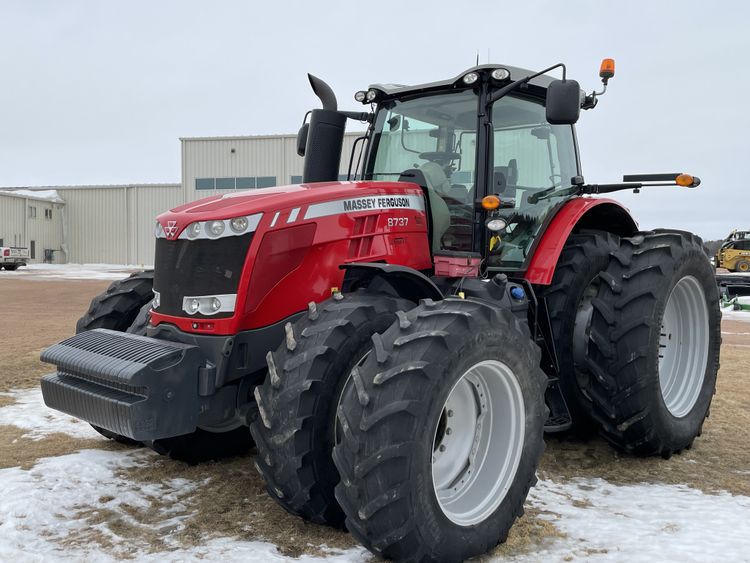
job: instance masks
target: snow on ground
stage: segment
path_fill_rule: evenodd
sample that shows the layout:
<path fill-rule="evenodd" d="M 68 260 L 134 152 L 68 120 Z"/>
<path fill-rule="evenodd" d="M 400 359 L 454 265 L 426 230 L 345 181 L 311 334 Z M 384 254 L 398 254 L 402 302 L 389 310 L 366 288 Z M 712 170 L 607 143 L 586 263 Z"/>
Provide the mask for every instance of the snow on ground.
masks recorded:
<path fill-rule="evenodd" d="M 293 560 L 280 554 L 273 544 L 230 537 L 209 539 L 197 547 L 180 546 L 173 537 L 194 514 L 185 510 L 185 500 L 202 483 L 185 479 L 167 479 L 154 483 L 133 482 L 120 475 L 122 470 L 151 463 L 156 454 L 146 449 L 112 451 L 84 450 L 73 454 L 42 459 L 31 469 L 10 468 L 0 470 L 0 561 L 113 561 L 126 556 L 145 561 L 234 561 L 270 563 Z M 750 498 L 726 493 L 710 495 L 683 485 L 646 484 L 619 486 L 600 479 L 578 479 L 561 482 L 541 480 L 531 493 L 528 501 L 567 536 L 532 547 L 530 553 L 509 558 L 516 563 L 577 561 L 750 561 Z M 0 424 L 11 423 L 43 433 L 47 425 L 50 431 L 78 434 L 85 425 L 45 408 L 38 391 L 18 391 L 10 393 L 19 403 L 0 408 Z M 144 526 L 132 517 L 133 507 L 147 510 L 151 506 L 161 507 L 157 527 L 166 549 L 155 553 L 152 546 L 122 539 L 104 518 L 97 520 L 97 511 L 113 512 L 128 525 Z M 360 548 L 333 552 L 325 560 L 337 562 L 364 561 L 370 556 Z M 114 545 L 104 552 L 91 538 L 97 535 Z M 321 559 L 305 555 L 298 560 L 305 563 Z"/>
<path fill-rule="evenodd" d="M 43 402 L 41 389 L 37 388 L 18 390 L 0 394 L 12 397 L 16 402 L 0 409 L 0 425 L 13 425 L 28 431 L 23 437 L 34 440 L 40 440 L 53 433 L 65 433 L 78 438 L 95 438 L 100 436 L 90 425 L 70 416 L 49 408 Z"/>
<path fill-rule="evenodd" d="M 46 280 L 56 279 L 73 280 L 118 280 L 128 277 L 131 273 L 148 268 L 148 266 L 99 264 L 30 264 L 13 272 L 4 271 L 0 272 L 0 279 L 7 277 L 15 277 Z"/>
<path fill-rule="evenodd" d="M 530 501 L 533 506 L 560 516 L 547 516 L 567 537 L 535 552 L 529 560 L 568 561 L 569 556 L 594 561 L 626 561 L 630 563 L 660 561 L 750 561 L 750 497 L 736 496 L 726 493 L 710 495 L 683 485 L 644 484 L 623 486 L 613 485 L 602 479 L 577 479 L 564 483 L 540 481 L 530 494 Z"/>

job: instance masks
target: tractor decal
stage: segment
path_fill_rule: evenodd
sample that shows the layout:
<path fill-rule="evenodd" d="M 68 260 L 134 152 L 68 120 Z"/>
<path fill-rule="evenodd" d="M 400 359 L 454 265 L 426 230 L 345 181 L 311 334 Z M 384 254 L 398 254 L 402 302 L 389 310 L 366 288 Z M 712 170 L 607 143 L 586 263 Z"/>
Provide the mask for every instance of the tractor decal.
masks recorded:
<path fill-rule="evenodd" d="M 345 199 L 310 205 L 305 214 L 305 219 L 363 211 L 376 210 L 399 209 L 412 209 L 418 211 L 424 211 L 424 203 L 421 197 L 414 195 L 404 195 L 395 197 L 379 196 L 372 196 L 349 199 Z"/>

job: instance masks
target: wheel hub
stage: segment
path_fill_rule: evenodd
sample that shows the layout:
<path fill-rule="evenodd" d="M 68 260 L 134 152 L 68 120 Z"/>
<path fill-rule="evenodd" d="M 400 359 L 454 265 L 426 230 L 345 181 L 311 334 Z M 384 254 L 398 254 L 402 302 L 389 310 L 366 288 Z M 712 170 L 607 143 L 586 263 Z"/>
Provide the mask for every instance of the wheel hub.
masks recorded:
<path fill-rule="evenodd" d="M 664 403 L 672 415 L 678 418 L 686 416 L 696 403 L 703 385 L 708 358 L 709 342 L 709 330 L 708 311 L 704 291 L 698 280 L 692 276 L 685 276 L 674 287 L 667 301 L 662 320 L 659 343 L 659 382 Z"/>
<path fill-rule="evenodd" d="M 495 511 L 505 497 L 517 471 L 523 449 L 525 430 L 525 409 L 520 387 L 515 375 L 508 366 L 498 361 L 491 360 L 477 363 L 464 373 L 454 386 L 445 403 L 435 430 L 432 460 L 432 476 L 438 502 L 444 514 L 456 524 L 467 526 L 483 521 Z"/>

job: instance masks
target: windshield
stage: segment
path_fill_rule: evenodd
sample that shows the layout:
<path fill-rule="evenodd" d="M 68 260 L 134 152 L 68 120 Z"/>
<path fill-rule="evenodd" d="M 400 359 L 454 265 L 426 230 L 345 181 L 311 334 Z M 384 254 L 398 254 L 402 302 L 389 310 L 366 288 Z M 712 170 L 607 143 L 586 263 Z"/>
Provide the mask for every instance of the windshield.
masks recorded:
<path fill-rule="evenodd" d="M 365 174 L 365 179 L 413 181 L 425 187 L 429 198 L 433 251 L 448 250 L 471 251 L 475 168 L 475 152 L 478 96 L 472 91 L 422 97 L 404 101 L 387 102 L 381 106 L 374 126 L 371 159 Z"/>

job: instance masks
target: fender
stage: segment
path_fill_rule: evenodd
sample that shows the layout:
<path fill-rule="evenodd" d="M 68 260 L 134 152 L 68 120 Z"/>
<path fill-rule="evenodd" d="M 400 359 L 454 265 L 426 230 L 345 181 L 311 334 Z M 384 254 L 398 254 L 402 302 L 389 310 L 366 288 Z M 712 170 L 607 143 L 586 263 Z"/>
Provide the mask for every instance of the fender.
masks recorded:
<path fill-rule="evenodd" d="M 638 226 L 627 209 L 615 200 L 603 198 L 588 198 L 578 197 L 566 202 L 549 222 L 540 239 L 524 276 L 529 283 L 539 285 L 550 285 L 557 263 L 563 248 L 569 236 L 574 229 L 596 229 L 610 232 L 619 236 L 633 236 L 638 230 Z"/>
<path fill-rule="evenodd" d="M 396 295 L 417 303 L 424 298 L 430 298 L 434 300 L 442 300 L 444 296 L 440 290 L 431 279 L 419 271 L 409 267 L 384 263 L 352 263 L 339 266 L 345 273 L 341 291 L 350 292 L 363 287 L 370 287 L 387 292 L 392 292 Z"/>

